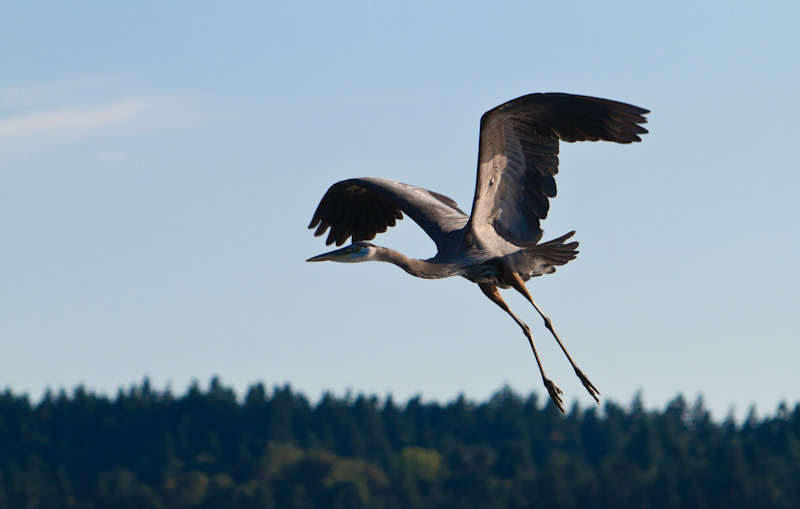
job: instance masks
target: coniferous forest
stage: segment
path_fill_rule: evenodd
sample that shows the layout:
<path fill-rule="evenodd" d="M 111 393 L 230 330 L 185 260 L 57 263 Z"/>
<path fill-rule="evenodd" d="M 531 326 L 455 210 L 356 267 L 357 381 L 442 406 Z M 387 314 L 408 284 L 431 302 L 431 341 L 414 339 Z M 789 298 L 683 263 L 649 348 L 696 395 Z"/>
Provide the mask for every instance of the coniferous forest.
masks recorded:
<path fill-rule="evenodd" d="M 524 398 L 504 388 L 486 402 L 477 403 L 461 398 L 445 404 L 412 399 L 404 403 L 367 396 L 323 397 L 314 404 L 288 387 L 254 386 L 241 398 L 215 378 L 206 391 L 194 384 L 183 396 L 153 390 L 147 382 L 109 398 L 78 388 L 71 393 L 48 394 L 36 404 L 7 390 L 0 394 L 0 508 L 463 508 L 678 508 L 800 508 L 800 404 L 791 410 L 782 405 L 774 416 L 758 419 L 753 412 L 743 423 L 713 421 L 700 400 L 690 404 L 678 396 L 661 411 L 645 410 L 638 398 L 625 407 L 608 401 L 601 407 L 573 408 L 565 415 L 533 394 Z"/>

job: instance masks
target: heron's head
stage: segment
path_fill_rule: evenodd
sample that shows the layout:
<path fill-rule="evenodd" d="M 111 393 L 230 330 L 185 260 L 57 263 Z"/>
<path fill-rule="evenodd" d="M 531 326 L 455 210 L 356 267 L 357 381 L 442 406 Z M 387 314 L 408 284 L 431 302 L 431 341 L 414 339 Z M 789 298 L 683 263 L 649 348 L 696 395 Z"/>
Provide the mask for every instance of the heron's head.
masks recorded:
<path fill-rule="evenodd" d="M 333 251 L 312 257 L 307 260 L 308 262 L 331 261 L 346 263 L 352 263 L 368 261 L 372 260 L 377 247 L 367 242 L 356 242 L 346 247 Z"/>

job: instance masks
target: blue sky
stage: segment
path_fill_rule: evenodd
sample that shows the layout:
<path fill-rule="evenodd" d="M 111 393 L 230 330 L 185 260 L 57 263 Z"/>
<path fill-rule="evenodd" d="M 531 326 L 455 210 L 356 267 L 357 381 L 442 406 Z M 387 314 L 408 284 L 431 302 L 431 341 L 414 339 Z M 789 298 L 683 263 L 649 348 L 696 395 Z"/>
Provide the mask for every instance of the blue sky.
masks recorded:
<path fill-rule="evenodd" d="M 327 390 L 447 400 L 460 393 L 481 400 L 504 385 L 545 395 L 528 343 L 514 323 L 466 280 L 420 281 L 387 264 L 306 264 L 303 260 L 328 249 L 305 228 L 328 185 L 351 176 L 383 176 L 442 192 L 469 209 L 474 187 L 479 117 L 487 109 L 530 92 L 559 91 L 610 98 L 649 108 L 649 134 L 640 145 L 562 144 L 558 195 L 544 224 L 546 240 L 574 229 L 582 250 L 576 261 L 527 285 L 578 362 L 606 398 L 627 404 L 638 390 L 648 407 L 659 408 L 681 392 L 691 402 L 701 394 L 718 419 L 733 409 L 741 417 L 753 403 L 762 415 L 800 399 L 800 343 L 796 325 L 800 300 L 797 123 L 800 113 L 798 7 L 787 2 L 770 4 L 583 2 L 529 2 L 171 3 L 25 3 L 6 5 L 0 23 L 0 325 L 0 386 L 38 398 L 46 388 L 85 386 L 109 394 L 149 377 L 155 386 L 181 392 L 195 379 L 204 384 L 215 374 L 242 392 L 252 383 L 289 384 L 314 399 Z M 593 404 L 532 309 L 521 297 L 505 292 L 510 306 L 533 327 L 546 369 L 571 403 Z M 435 254 L 434 244 L 409 219 L 374 241 L 423 259 Z"/>

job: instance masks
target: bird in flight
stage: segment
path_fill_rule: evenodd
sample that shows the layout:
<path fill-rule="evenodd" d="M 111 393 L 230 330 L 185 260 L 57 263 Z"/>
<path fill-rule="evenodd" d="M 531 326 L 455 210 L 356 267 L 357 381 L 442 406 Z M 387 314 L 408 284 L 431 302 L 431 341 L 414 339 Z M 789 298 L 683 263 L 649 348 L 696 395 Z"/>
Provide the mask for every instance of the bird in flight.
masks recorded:
<path fill-rule="evenodd" d="M 477 284 L 486 296 L 507 313 L 521 328 L 530 343 L 545 386 L 554 403 L 563 412 L 562 392 L 546 375 L 530 329 L 507 305 L 497 289 L 514 288 L 532 304 L 559 345 L 585 388 L 598 403 L 600 393 L 571 357 L 549 319 L 535 302 L 525 285 L 529 278 L 551 273 L 577 256 L 578 242 L 567 242 L 575 231 L 543 243 L 540 221 L 547 217 L 550 199 L 556 196 L 555 176 L 558 170 L 559 141 L 611 141 L 624 144 L 641 141 L 640 136 L 648 132 L 643 126 L 649 111 L 629 104 L 598 98 L 560 93 L 528 94 L 498 106 L 483 114 L 480 123 L 477 180 L 471 215 L 464 213 L 451 198 L 433 191 L 382 178 L 370 177 L 349 179 L 331 185 L 319 204 L 309 226 L 319 236 L 330 230 L 325 244 L 341 246 L 351 237 L 352 245 L 310 258 L 309 262 L 325 261 L 352 262 L 381 261 L 395 264 L 413 276 L 430 279 L 461 276 Z M 366 242 L 395 224 L 406 213 L 435 241 L 438 252 L 434 257 L 424 260 L 410 258 L 397 251 Z"/>

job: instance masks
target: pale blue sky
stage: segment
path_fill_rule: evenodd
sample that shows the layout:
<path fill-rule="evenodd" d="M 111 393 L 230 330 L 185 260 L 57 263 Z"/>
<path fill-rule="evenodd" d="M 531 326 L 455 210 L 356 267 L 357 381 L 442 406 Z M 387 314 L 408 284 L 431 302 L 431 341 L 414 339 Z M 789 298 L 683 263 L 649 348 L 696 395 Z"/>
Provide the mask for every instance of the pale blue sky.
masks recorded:
<path fill-rule="evenodd" d="M 383 176 L 446 193 L 468 210 L 474 187 L 479 117 L 484 111 L 527 92 L 558 91 L 612 98 L 650 109 L 650 133 L 639 145 L 563 144 L 558 196 L 544 225 L 547 239 L 575 229 L 582 248 L 576 261 L 527 285 L 577 360 L 605 397 L 626 404 L 640 390 L 647 405 L 658 409 L 681 392 L 691 401 L 701 394 L 718 419 L 733 407 L 740 416 L 754 402 L 761 413 L 773 413 L 779 401 L 800 401 L 800 343 L 797 333 L 800 159 L 798 155 L 800 6 L 791 3 L 601 2 L 401 2 L 250 2 L 20 3 L 4 5 L 0 36 L 0 386 L 38 398 L 46 387 L 71 389 L 79 383 L 109 394 L 149 376 L 154 386 L 182 392 L 194 378 L 205 384 L 214 374 L 241 392 L 253 382 L 288 383 L 315 400 L 324 390 L 447 400 L 461 393 L 482 400 L 506 383 L 519 392 L 545 393 L 527 342 L 518 327 L 467 280 L 421 281 L 388 264 L 305 264 L 304 259 L 328 250 L 305 226 L 329 184 L 352 176 Z M 593 404 L 531 307 L 520 297 L 506 292 L 509 305 L 533 327 L 547 369 L 570 403 Z M 434 244 L 409 219 L 374 241 L 419 258 L 434 255 Z"/>

